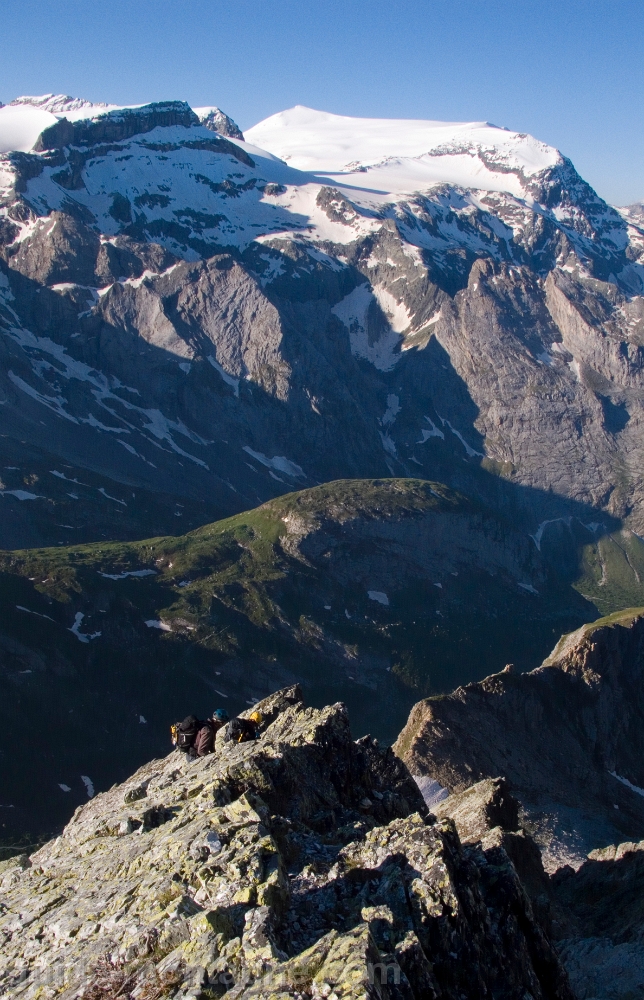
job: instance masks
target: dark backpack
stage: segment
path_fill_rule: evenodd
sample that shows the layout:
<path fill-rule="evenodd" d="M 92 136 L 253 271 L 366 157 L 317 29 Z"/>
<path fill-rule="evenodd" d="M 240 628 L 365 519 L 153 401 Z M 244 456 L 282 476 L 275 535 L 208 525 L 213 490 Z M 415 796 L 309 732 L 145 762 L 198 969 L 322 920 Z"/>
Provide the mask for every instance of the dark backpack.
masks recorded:
<path fill-rule="evenodd" d="M 238 718 L 234 718 L 227 724 L 224 741 L 243 742 L 256 739 L 258 735 L 258 731 L 256 725 L 249 720 Z"/>
<path fill-rule="evenodd" d="M 182 722 L 174 724 L 171 728 L 172 740 L 176 747 L 184 752 L 188 752 L 193 747 L 197 734 L 204 724 L 193 715 L 188 715 Z"/>

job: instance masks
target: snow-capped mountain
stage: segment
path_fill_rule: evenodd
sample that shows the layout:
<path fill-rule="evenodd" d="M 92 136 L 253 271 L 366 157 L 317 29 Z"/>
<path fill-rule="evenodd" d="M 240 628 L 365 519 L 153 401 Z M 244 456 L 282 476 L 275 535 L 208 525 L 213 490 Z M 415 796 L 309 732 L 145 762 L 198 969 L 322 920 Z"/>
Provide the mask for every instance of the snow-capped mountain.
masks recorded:
<path fill-rule="evenodd" d="M 528 135 L 515 133 L 484 122 L 460 123 L 416 120 L 360 119 L 335 115 L 299 106 L 266 119 L 246 132 L 248 140 L 271 151 L 298 169 L 316 172 L 337 172 L 345 174 L 393 166 L 391 176 L 414 168 L 407 160 L 416 161 L 417 171 L 406 180 L 398 181 L 399 190 L 414 190 L 423 170 L 423 182 L 463 183 L 467 186 L 488 189 L 511 190 L 513 186 L 502 174 L 531 175 L 563 161 L 558 152 Z M 494 179 L 486 179 L 486 173 L 494 174 L 494 164 L 501 168 Z"/>
<path fill-rule="evenodd" d="M 180 101 L 117 109 L 46 94 L 0 107 L 0 352 L 0 402 L 5 446 L 12 443 L 2 503 L 25 512 L 15 441 L 27 442 L 44 469 L 62 461 L 105 478 L 102 490 L 127 505 L 121 485 L 193 502 L 207 497 L 217 514 L 230 513 L 293 488 L 337 477 L 430 476 L 494 501 L 538 539 L 575 516 L 597 533 L 624 522 L 642 531 L 642 376 L 644 333 L 644 230 L 637 210 L 613 210 L 584 182 L 564 155 L 531 137 L 487 124 L 349 119 L 299 107 L 269 118 L 244 134 L 216 107 L 193 109 Z M 70 499 L 31 490 L 39 517 L 20 513 L 12 540 L 71 540 L 77 524 Z"/>

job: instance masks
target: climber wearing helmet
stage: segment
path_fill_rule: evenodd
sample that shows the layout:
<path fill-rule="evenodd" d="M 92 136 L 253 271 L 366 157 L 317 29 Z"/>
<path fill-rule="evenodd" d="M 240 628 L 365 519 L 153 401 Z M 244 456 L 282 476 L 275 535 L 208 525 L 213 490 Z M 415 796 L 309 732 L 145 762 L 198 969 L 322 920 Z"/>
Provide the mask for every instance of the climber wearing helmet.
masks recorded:
<path fill-rule="evenodd" d="M 262 714 L 258 711 L 254 711 L 248 718 L 235 718 L 230 721 L 227 726 L 224 738 L 226 741 L 243 742 L 260 738 L 260 728 L 263 722 Z"/>

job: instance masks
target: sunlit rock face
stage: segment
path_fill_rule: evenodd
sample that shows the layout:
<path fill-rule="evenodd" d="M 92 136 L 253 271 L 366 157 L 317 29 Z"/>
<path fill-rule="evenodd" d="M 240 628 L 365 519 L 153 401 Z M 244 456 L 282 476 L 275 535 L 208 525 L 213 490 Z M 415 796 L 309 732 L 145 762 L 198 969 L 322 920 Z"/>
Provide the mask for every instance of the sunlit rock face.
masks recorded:
<path fill-rule="evenodd" d="M 27 860 L 26 855 L 3 864 L 0 874 L 2 892 L 0 980 L 7 997 L 139 995 L 155 990 L 178 996 L 212 996 L 234 989 L 234 996 L 456 997 L 463 995 L 525 997 L 573 999 L 567 976 L 504 848 L 462 847 L 452 821 L 436 822 L 401 760 L 369 738 L 352 742 L 346 710 L 341 703 L 318 710 L 304 707 L 297 687 L 279 692 L 259 705 L 267 724 L 260 740 L 241 745 L 217 741 L 214 755 L 190 763 L 177 752 L 144 766 L 128 782 L 98 796 L 77 812 L 61 836 Z"/>

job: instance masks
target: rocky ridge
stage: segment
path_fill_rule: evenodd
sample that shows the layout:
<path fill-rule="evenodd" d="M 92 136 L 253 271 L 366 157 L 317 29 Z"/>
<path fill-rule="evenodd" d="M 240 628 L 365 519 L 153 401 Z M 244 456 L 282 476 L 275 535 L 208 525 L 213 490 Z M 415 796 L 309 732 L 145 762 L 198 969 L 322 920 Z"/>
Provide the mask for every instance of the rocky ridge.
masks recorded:
<path fill-rule="evenodd" d="M 418 702 L 396 744 L 396 750 L 415 774 L 427 775 L 452 792 L 461 792 L 477 780 L 503 775 L 524 809 L 524 824 L 532 830 L 543 848 L 546 867 L 552 872 L 567 862 L 579 866 L 591 850 L 644 835 L 642 719 L 644 715 L 642 692 L 644 617 L 641 609 L 632 609 L 586 625 L 562 639 L 540 668 L 521 675 L 509 667 L 485 680 L 456 689 L 450 696 Z"/>
<path fill-rule="evenodd" d="M 644 841 L 615 844 L 592 851 L 576 872 L 571 866 L 562 867 L 549 877 L 544 870 L 539 848 L 521 823 L 521 811 L 504 778 L 484 779 L 462 792 L 455 792 L 432 808 L 437 817 L 453 819 L 462 843 L 479 844 L 485 850 L 502 847 L 510 858 L 535 911 L 548 930 L 567 971 L 575 996 L 583 1000 L 633 1000 L 641 994 L 644 971 L 644 914 L 641 901 L 644 888 Z"/>
<path fill-rule="evenodd" d="M 317 710 L 304 708 L 297 688 L 280 692 L 260 705 L 268 723 L 260 741 L 236 746 L 218 741 L 215 755 L 191 764 L 174 754 L 145 766 L 126 783 L 98 796 L 77 812 L 61 836 L 31 857 L 4 862 L 1 869 L 0 976 L 5 996 L 25 998 L 60 997 L 217 997 L 226 992 L 235 997 L 432 997 L 456 1000 L 464 995 L 573 999 L 565 971 L 503 847 L 462 846 L 452 821 L 435 822 L 403 763 L 368 737 L 352 743 L 345 707 L 340 704 Z"/>
<path fill-rule="evenodd" d="M 450 696 L 418 703 L 395 747 L 415 773 L 436 815 L 453 817 L 462 840 L 502 844 L 514 863 L 537 910 L 546 915 L 577 996 L 586 1000 L 630 1000 L 641 995 L 644 967 L 644 916 L 641 903 L 644 885 L 644 774 L 642 770 L 642 680 L 644 621 L 642 609 L 633 609 L 590 624 L 563 638 L 539 669 L 519 676 L 509 665 L 503 672 L 457 690 Z"/>

